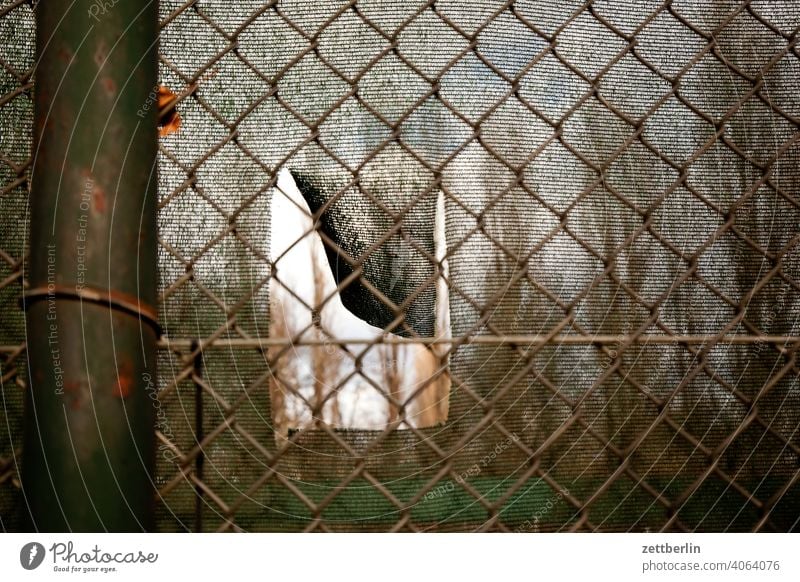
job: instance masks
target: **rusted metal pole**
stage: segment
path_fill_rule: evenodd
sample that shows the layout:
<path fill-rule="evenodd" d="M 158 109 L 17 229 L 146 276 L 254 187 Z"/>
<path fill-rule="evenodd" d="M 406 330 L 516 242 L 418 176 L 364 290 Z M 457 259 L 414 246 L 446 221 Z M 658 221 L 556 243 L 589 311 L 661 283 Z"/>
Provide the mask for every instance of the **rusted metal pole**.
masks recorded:
<path fill-rule="evenodd" d="M 34 166 L 32 181 L 29 289 L 25 297 L 30 381 L 24 450 L 23 487 L 33 529 L 44 531 L 138 531 L 152 529 L 154 445 L 154 382 L 156 370 L 157 313 L 156 196 L 157 106 L 154 90 L 157 80 L 157 0 L 48 0 L 38 4 Z"/>

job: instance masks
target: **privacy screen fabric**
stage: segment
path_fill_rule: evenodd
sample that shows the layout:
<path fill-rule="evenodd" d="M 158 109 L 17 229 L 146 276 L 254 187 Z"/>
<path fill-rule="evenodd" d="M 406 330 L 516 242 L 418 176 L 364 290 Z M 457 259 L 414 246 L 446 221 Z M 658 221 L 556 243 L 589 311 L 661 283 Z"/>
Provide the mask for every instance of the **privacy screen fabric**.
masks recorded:
<path fill-rule="evenodd" d="M 158 523 L 161 530 L 554 530 L 789 531 L 800 527 L 800 394 L 797 362 L 800 266 L 800 57 L 797 46 L 800 6 L 795 2 L 474 1 L 161 1 L 161 82 L 180 95 L 181 130 L 162 139 L 159 162 L 161 307 L 162 341 Z M 447 345 L 452 386 L 447 423 L 428 429 L 336 430 L 322 426 L 275 439 L 268 391 L 275 360 L 256 340 L 269 337 L 270 203 L 279 171 L 289 168 L 314 215 L 346 308 L 394 337 L 435 337 L 435 283 L 442 270 L 433 253 L 436 197 L 444 193 L 452 347 Z M 20 259 L 19 220 L 27 192 L 14 165 L 30 151 L 30 109 L 12 68 L 32 65 L 32 12 L 27 4 L 0 13 L 2 44 L 0 249 Z M 0 256 L 3 343 L 22 343 L 16 305 L 21 281 L 7 282 L 15 264 Z M 5 406 L 0 455 L 5 463 L 19 439 L 19 389 L 3 375 Z M 0 483 L 2 520 L 16 496 L 12 478 Z"/>

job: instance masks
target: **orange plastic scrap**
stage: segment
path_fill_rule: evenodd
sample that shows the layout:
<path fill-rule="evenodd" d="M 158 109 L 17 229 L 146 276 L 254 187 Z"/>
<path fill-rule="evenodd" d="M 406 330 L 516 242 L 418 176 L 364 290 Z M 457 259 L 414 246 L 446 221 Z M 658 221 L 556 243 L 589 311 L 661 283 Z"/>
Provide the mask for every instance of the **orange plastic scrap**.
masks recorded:
<path fill-rule="evenodd" d="M 165 86 L 161 85 L 158 90 L 159 125 L 159 136 L 165 136 L 178 131 L 181 125 L 181 119 L 176 108 L 177 95 Z"/>

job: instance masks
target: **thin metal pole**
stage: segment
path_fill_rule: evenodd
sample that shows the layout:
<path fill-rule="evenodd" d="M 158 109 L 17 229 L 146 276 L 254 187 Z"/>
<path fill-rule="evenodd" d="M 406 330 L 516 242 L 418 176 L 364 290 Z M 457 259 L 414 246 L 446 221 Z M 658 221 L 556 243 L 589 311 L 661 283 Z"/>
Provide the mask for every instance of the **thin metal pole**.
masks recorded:
<path fill-rule="evenodd" d="M 30 528 L 41 531 L 143 531 L 153 527 L 154 404 L 157 328 L 155 307 L 157 294 L 156 198 L 157 106 L 153 91 L 157 81 L 157 0 L 98 2 L 94 0 L 47 0 L 38 4 L 34 166 L 32 179 L 29 278 L 31 287 L 25 297 L 30 384 L 27 406 L 22 487 L 31 517 Z"/>
<path fill-rule="evenodd" d="M 548 335 L 544 334 L 532 335 L 478 335 L 454 337 L 431 337 L 409 338 L 388 335 L 372 339 L 338 337 L 333 339 L 305 338 L 220 338 L 202 341 L 196 345 L 196 340 L 160 338 L 157 346 L 162 349 L 189 350 L 201 349 L 262 348 L 292 345 L 326 345 L 413 344 L 436 345 L 463 344 L 498 345 L 538 345 L 546 343 L 554 345 L 603 345 L 619 343 L 648 344 L 658 345 L 671 344 L 734 344 L 739 345 L 758 344 L 792 345 L 800 342 L 800 336 L 780 336 L 731 334 L 720 337 L 712 335 L 679 335 L 657 334 L 625 335 L 586 335 L 570 334 Z"/>
<path fill-rule="evenodd" d="M 506 344 L 523 345 L 537 345 L 543 343 L 571 345 L 583 345 L 624 343 L 661 345 L 666 344 L 703 344 L 707 343 L 744 345 L 751 344 L 761 344 L 790 345 L 800 342 L 800 336 L 785 336 L 730 334 L 718 338 L 714 335 L 676 335 L 660 334 L 622 335 L 591 335 L 561 334 L 553 336 L 543 334 L 523 335 L 491 335 L 431 338 L 406 338 L 395 336 L 388 336 L 376 339 L 352 338 L 335 338 L 331 339 L 303 338 L 295 340 L 291 338 L 221 338 L 202 341 L 196 345 L 196 340 L 162 337 L 157 344 L 159 349 L 189 350 L 193 352 L 198 346 L 204 350 L 213 349 L 240 349 L 276 347 L 291 345 L 337 345 L 348 344 L 357 345 L 380 344 L 413 344 L 436 345 L 461 344 L 500 345 Z M 0 346 L 0 353 L 5 354 L 19 353 L 21 346 L 16 345 Z"/>

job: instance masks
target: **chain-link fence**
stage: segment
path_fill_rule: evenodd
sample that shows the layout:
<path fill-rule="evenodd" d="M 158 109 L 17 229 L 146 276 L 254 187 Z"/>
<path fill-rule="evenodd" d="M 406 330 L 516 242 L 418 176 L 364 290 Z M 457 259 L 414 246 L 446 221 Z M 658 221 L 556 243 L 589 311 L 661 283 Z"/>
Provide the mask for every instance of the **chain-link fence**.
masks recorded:
<path fill-rule="evenodd" d="M 800 519 L 800 395 L 797 363 L 800 260 L 799 6 L 793 2 L 480 1 L 283 1 L 161 0 L 161 82 L 176 94 L 181 128 L 161 138 L 159 159 L 160 351 L 157 420 L 158 530 L 486 530 L 513 531 L 585 530 L 796 530 Z M 21 297 L 32 126 L 33 9 L 30 2 L 4 0 L 0 14 L 0 143 L 0 348 L 4 421 L 0 439 L 0 515 L 4 529 L 15 529 L 24 510 L 17 477 L 26 373 Z M 385 331 L 357 338 L 358 324 L 325 317 L 340 301 L 364 326 Z M 385 406 L 385 419 L 346 422 L 341 411 Z M 324 263 L 294 254 L 302 242 L 324 245 Z M 293 268 L 314 272 L 310 291 L 288 280 Z M 277 242 L 294 207 L 298 241 Z M 92 18 L 101 21 L 114 3 L 100 3 Z"/>

